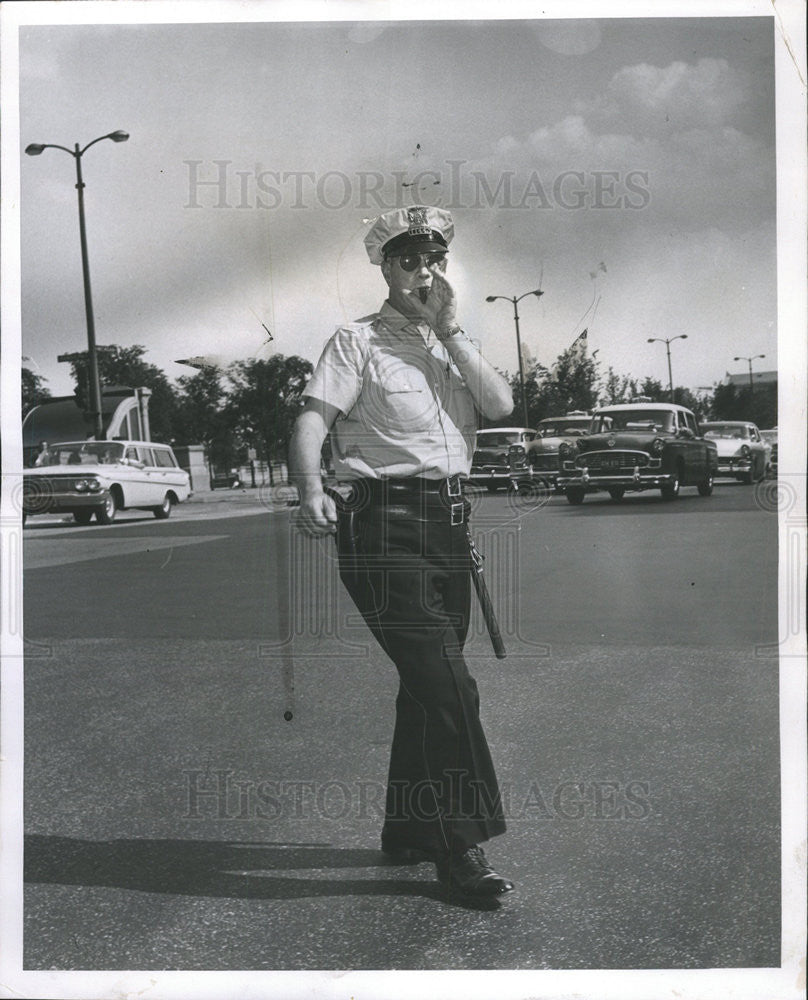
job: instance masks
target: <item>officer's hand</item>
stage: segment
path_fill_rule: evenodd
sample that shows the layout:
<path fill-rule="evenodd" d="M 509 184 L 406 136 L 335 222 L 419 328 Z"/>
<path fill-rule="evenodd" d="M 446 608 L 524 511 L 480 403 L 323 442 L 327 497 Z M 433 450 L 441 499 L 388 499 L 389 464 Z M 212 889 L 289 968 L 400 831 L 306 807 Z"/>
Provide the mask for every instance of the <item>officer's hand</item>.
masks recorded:
<path fill-rule="evenodd" d="M 335 533 L 337 520 L 335 503 L 328 495 L 320 491 L 301 498 L 300 506 L 295 519 L 296 528 L 303 534 L 312 537 L 316 537 Z"/>
<path fill-rule="evenodd" d="M 422 304 L 416 290 L 411 294 L 411 298 L 413 310 L 423 317 L 436 332 L 441 332 L 450 328 L 456 324 L 457 299 L 455 290 L 445 276 L 436 268 L 432 268 L 432 282 L 426 301 Z"/>

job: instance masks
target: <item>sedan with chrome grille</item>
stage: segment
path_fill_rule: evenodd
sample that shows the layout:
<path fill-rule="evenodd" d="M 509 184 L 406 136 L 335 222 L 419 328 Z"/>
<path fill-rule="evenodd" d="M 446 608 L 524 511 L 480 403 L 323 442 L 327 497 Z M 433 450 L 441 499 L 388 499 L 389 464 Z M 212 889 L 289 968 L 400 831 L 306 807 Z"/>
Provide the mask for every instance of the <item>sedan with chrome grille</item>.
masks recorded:
<path fill-rule="evenodd" d="M 23 523 L 31 514 L 70 513 L 79 524 L 89 524 L 94 515 L 97 523 L 110 525 L 119 509 L 130 508 L 150 510 L 158 520 L 168 518 L 174 505 L 190 496 L 189 474 L 179 466 L 172 450 L 168 445 L 137 441 L 101 441 L 88 440 L 60 443 L 45 447 L 36 462 L 36 467 L 24 470 L 22 508 Z"/>
<path fill-rule="evenodd" d="M 664 500 L 674 500 L 683 486 L 696 486 L 700 495 L 709 496 L 713 490 L 713 481 L 718 469 L 716 443 L 704 438 L 694 414 L 682 406 L 665 403 L 635 403 L 609 406 L 598 409 L 593 416 L 590 433 L 570 442 L 562 442 L 558 452 L 560 469 L 558 484 L 571 504 L 581 504 L 589 491 L 606 490 L 616 502 L 626 493 L 658 488 Z"/>
<path fill-rule="evenodd" d="M 735 478 L 739 482 L 749 484 L 760 481 L 772 474 L 772 445 L 762 437 L 762 433 L 755 424 L 747 421 L 723 421 L 702 424 L 704 435 L 715 442 L 718 453 L 718 475 Z"/>

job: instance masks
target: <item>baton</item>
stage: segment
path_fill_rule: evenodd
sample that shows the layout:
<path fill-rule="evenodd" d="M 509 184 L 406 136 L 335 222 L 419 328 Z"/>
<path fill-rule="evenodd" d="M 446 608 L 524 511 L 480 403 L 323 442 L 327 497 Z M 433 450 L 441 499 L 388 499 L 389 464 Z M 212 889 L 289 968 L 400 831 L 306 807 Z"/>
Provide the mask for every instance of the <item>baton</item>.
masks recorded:
<path fill-rule="evenodd" d="M 476 547 L 467 524 L 466 529 L 468 542 L 472 560 L 470 569 L 474 586 L 481 608 L 483 616 L 492 644 L 495 655 L 499 659 L 503 659 L 507 655 L 488 589 L 483 574 L 483 556 Z"/>

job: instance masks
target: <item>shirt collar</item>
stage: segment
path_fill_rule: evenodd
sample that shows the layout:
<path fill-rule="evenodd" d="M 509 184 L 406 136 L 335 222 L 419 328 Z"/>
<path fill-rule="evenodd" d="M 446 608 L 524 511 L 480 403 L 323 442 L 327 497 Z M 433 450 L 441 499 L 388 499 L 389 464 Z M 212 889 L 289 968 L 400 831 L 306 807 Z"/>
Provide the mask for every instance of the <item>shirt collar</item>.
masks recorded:
<path fill-rule="evenodd" d="M 385 300 L 379 312 L 379 317 L 387 328 L 395 332 L 404 332 L 419 333 L 426 340 L 430 330 L 429 325 L 424 321 L 411 320 L 402 314 L 391 305 L 389 300 Z"/>

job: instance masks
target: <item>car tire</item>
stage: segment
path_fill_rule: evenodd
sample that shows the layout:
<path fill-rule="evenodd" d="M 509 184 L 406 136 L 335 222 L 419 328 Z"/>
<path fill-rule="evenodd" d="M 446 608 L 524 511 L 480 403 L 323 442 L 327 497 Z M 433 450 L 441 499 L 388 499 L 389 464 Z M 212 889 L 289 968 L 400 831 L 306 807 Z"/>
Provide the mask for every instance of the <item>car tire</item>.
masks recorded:
<path fill-rule="evenodd" d="M 668 501 L 674 500 L 679 496 L 680 488 L 680 476 L 678 470 L 672 482 L 664 485 L 660 488 L 661 495 L 663 500 Z"/>
<path fill-rule="evenodd" d="M 583 503 L 586 491 L 583 487 L 568 487 L 566 490 L 566 497 L 568 502 L 572 505 L 579 505 Z"/>
<path fill-rule="evenodd" d="M 624 496 L 625 492 L 625 487 L 621 486 L 616 486 L 614 487 L 610 487 L 608 491 L 610 496 L 613 501 L 618 502 L 622 500 Z"/>
<path fill-rule="evenodd" d="M 738 477 L 737 477 L 739 482 L 745 485 L 751 485 L 753 481 L 753 476 L 751 472 L 745 473 Z"/>
<path fill-rule="evenodd" d="M 88 525 L 92 518 L 93 510 L 89 508 L 84 508 L 73 512 L 74 521 L 81 525 Z"/>
<path fill-rule="evenodd" d="M 112 524 L 117 514 L 118 506 L 114 493 L 110 493 L 105 503 L 96 508 L 95 514 L 97 523 L 104 525 Z"/>
<path fill-rule="evenodd" d="M 166 494 L 161 505 L 151 508 L 156 519 L 168 519 L 170 516 L 172 508 L 172 501 L 170 495 Z"/>
<path fill-rule="evenodd" d="M 714 481 L 711 473 L 705 480 L 699 483 L 697 487 L 700 496 L 708 496 L 712 495 L 714 486 Z"/>

